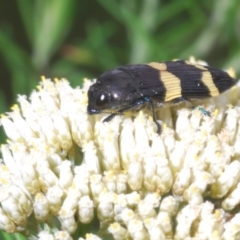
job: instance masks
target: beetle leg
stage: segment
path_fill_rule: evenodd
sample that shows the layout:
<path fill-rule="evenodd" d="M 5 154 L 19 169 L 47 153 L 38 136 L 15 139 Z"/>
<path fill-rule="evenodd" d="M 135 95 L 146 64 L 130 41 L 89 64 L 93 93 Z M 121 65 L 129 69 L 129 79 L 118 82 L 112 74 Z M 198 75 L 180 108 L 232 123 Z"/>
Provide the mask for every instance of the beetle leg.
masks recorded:
<path fill-rule="evenodd" d="M 118 113 L 112 113 L 112 114 L 105 118 L 102 122 L 108 122 L 112 120 L 117 114 L 118 116 Z"/>
<path fill-rule="evenodd" d="M 206 116 L 207 116 L 211 117 L 211 113 L 203 108 L 203 107 L 192 106 L 192 104 L 184 98 L 183 97 L 179 97 L 179 98 L 174 99 L 172 103 L 173 104 L 177 104 L 183 101 L 185 101 L 188 107 L 194 109 L 198 108 L 198 110 L 204 114 Z"/>
<path fill-rule="evenodd" d="M 159 123 L 156 118 L 156 114 L 154 105 L 151 99 L 147 98 L 144 99 L 146 100 L 144 101 L 149 102 L 152 112 L 152 114 L 153 120 L 157 127 L 157 132 L 160 136 L 161 132 L 161 127 Z"/>
<path fill-rule="evenodd" d="M 113 113 L 104 119 L 103 122 L 107 122 L 111 120 L 117 115 L 124 113 L 124 112 L 133 108 L 139 105 L 145 104 L 143 103 L 146 102 L 145 99 L 141 100 L 143 99 L 139 100 L 128 106 L 117 111 L 118 112 Z"/>
<path fill-rule="evenodd" d="M 178 97 L 180 98 L 174 98 L 176 99 L 172 100 L 172 104 L 174 105 L 184 101 L 185 101 L 187 100 L 182 97 Z"/>
<path fill-rule="evenodd" d="M 192 109 L 194 109 L 198 108 L 199 111 L 203 113 L 202 114 L 206 116 L 211 117 L 211 113 L 202 107 L 193 106 Z"/>
<path fill-rule="evenodd" d="M 103 122 L 107 122 L 113 119 L 116 115 L 124 113 L 124 112 L 137 106 L 140 105 L 145 104 L 143 103 L 148 102 L 150 105 L 152 112 L 152 114 L 153 120 L 157 127 L 157 132 L 160 136 L 161 132 L 161 127 L 159 123 L 158 123 L 156 118 L 156 114 L 153 102 L 147 97 L 143 97 L 145 98 L 141 99 L 134 103 L 129 106 L 126 107 L 117 111 L 118 112 L 113 113 L 104 119 Z"/>

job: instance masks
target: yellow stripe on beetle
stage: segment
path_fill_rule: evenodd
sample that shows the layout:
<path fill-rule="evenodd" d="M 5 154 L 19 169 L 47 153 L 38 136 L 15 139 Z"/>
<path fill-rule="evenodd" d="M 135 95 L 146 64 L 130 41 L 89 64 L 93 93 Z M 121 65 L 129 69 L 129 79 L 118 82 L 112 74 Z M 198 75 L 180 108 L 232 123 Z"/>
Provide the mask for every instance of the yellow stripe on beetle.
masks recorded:
<path fill-rule="evenodd" d="M 159 62 L 160 63 L 156 62 L 152 62 L 148 64 L 147 65 L 160 71 L 164 71 L 167 70 L 167 65 L 165 63 Z"/>
<path fill-rule="evenodd" d="M 151 63 L 148 64 L 148 65 L 155 69 L 159 70 L 159 81 L 162 81 L 163 84 L 166 89 L 165 97 L 164 101 L 167 102 L 179 97 L 181 97 L 181 80 L 173 74 L 171 72 L 167 71 L 167 66 L 165 63 L 161 63 L 153 62 Z"/>
<path fill-rule="evenodd" d="M 202 78 L 201 80 L 209 90 L 209 92 L 212 97 L 215 96 L 219 95 L 220 93 L 218 89 L 215 85 L 213 81 L 211 73 L 209 71 L 205 71 L 203 72 L 202 73 Z"/>
<path fill-rule="evenodd" d="M 180 97 L 182 96 L 181 80 L 171 73 L 167 71 L 161 71 L 160 73 L 159 71 L 160 77 L 160 79 L 163 83 L 166 89 L 165 97 L 164 101 L 167 102 Z"/>

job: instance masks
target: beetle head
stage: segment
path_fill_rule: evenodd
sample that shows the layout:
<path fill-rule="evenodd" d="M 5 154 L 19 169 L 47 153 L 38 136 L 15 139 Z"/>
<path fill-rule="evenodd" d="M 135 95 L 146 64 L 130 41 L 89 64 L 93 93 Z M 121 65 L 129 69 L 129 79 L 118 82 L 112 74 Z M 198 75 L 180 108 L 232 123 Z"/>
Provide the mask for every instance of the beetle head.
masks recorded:
<path fill-rule="evenodd" d="M 133 81 L 131 76 L 125 72 L 119 69 L 113 69 L 115 70 L 108 71 L 99 76 L 95 84 L 91 86 L 88 92 L 88 106 L 87 108 L 88 114 L 95 114 L 103 112 L 116 112 L 120 109 L 128 105 L 131 101 L 131 91 L 135 91 L 134 87 L 132 87 L 132 81 Z"/>

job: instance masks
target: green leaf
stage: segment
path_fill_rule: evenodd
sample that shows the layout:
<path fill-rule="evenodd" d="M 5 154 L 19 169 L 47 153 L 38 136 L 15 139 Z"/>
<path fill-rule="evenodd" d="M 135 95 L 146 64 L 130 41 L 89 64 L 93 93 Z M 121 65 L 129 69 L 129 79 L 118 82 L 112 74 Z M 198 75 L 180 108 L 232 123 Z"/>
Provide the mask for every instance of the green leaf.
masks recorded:
<path fill-rule="evenodd" d="M 5 32 L 0 31 L 0 50 L 1 54 L 4 59 L 6 64 L 10 71 L 12 79 L 13 93 L 14 94 L 24 93 L 29 92 L 31 88 L 35 85 L 30 79 L 34 79 L 36 76 L 32 67 L 32 65 L 30 57 L 20 48 L 18 46 L 9 36 L 4 33 Z M 8 79 L 5 80 L 8 81 Z"/>
<path fill-rule="evenodd" d="M 70 26 L 73 20 L 75 11 L 74 11 L 76 0 L 36 0 L 35 2 L 33 15 L 34 31 L 33 54 L 33 61 L 36 69 L 41 69 L 45 68 L 49 61 L 52 56 L 61 44 L 66 36 L 70 29 Z"/>

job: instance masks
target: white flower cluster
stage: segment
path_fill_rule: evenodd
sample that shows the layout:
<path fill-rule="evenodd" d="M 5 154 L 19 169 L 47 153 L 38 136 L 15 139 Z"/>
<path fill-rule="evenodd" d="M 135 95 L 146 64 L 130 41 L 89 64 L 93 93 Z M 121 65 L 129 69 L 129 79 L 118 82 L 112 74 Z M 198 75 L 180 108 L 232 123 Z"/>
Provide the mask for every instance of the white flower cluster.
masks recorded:
<path fill-rule="evenodd" d="M 208 100 L 204 107 L 212 113 L 211 117 L 205 116 L 197 108 L 193 110 L 181 105 L 172 107 L 161 108 L 157 110 L 158 119 L 162 119 L 163 133 L 158 135 L 150 114 L 145 111 L 118 116 L 108 123 L 102 123 L 103 115 L 89 116 L 86 111 L 87 103 L 87 91 L 92 81 L 86 80 L 82 88 L 73 89 L 66 80 L 57 80 L 53 82 L 46 79 L 41 82 L 38 91 L 34 91 L 28 100 L 25 96 L 18 96 L 18 105 L 14 106 L 11 112 L 1 116 L 0 122 L 4 129 L 8 138 L 7 143 L 1 146 L 2 159 L 0 163 L 0 228 L 8 233 L 21 232 L 32 232 L 32 239 L 72 239 L 72 234 L 78 232 L 78 237 L 86 235 L 86 239 L 98 239 L 110 233 L 114 239 L 176 239 L 238 239 L 240 235 L 240 213 L 238 209 L 240 198 L 240 84 L 215 99 Z M 97 234 L 83 232 L 85 224 L 96 224 L 96 220 L 100 226 Z M 40 228 L 45 223 L 48 228 Z"/>

